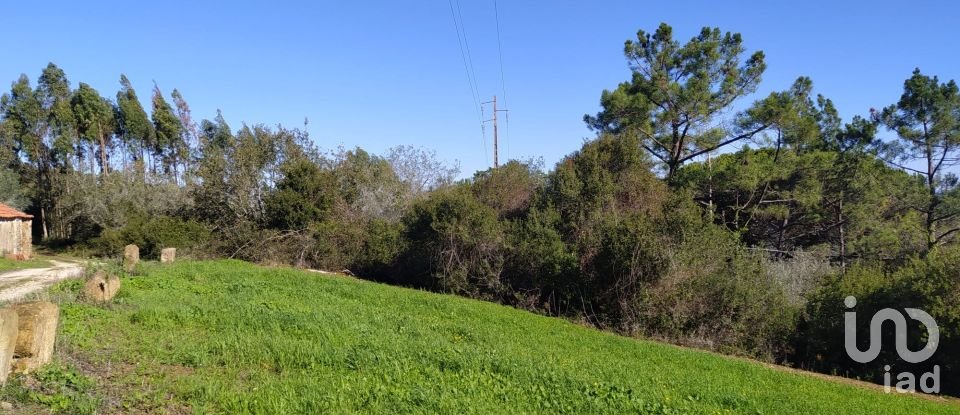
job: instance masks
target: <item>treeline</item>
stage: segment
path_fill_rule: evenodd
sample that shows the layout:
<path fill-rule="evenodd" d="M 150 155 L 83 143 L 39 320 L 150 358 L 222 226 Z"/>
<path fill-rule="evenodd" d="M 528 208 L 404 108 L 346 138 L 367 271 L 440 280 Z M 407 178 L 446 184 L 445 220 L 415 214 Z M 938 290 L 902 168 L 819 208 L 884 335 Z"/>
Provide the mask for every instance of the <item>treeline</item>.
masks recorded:
<path fill-rule="evenodd" d="M 38 240 L 94 255 L 115 256 L 126 243 L 137 243 L 149 257 L 165 246 L 177 246 L 197 257 L 225 257 L 332 270 L 348 269 L 365 278 L 485 299 L 626 333 L 881 382 L 886 363 L 900 372 L 911 369 L 888 346 L 873 364 L 855 364 L 844 352 L 844 297 L 858 298 L 860 350 L 867 349 L 869 316 L 881 308 L 919 308 L 933 315 L 940 327 L 940 347 L 932 360 L 916 365 L 918 371 L 941 365 L 944 391 L 960 394 L 960 250 L 955 243 L 960 225 L 957 177 L 951 172 L 960 151 L 960 95 L 956 84 L 915 72 L 905 81 L 900 101 L 845 122 L 828 98 L 814 94 L 812 81 L 802 76 L 789 88 L 754 101 L 744 112 L 731 113 L 737 100 L 754 92 L 766 67 L 762 51 L 746 56 L 740 35 L 707 28 L 685 44 L 675 41 L 670 26 L 662 25 L 653 33 L 641 32 L 624 46 L 632 78 L 601 94 L 602 111 L 584 119 L 598 134 L 547 172 L 537 161 L 514 161 L 456 182 L 459 171 L 423 148 L 397 147 L 381 157 L 357 148 L 321 153 L 303 131 L 257 125 L 231 129 L 221 116 L 195 123 L 185 99 L 174 89 L 170 103 L 155 86 L 148 116 L 130 82 L 122 75 L 116 100 L 106 99 L 83 82 L 73 90 L 63 71 L 51 63 L 33 86 L 23 75 L 0 100 L 0 198 L 36 214 Z M 926 344 L 921 326 L 912 325 L 909 346 L 914 351 Z"/>

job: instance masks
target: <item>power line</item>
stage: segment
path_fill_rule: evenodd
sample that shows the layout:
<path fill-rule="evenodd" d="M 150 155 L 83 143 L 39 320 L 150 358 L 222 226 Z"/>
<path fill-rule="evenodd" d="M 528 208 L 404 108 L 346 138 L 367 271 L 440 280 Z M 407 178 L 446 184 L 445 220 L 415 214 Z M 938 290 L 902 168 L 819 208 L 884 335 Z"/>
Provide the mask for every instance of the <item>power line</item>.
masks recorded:
<path fill-rule="evenodd" d="M 475 87 L 475 83 L 468 63 L 467 55 L 464 49 L 464 43 L 461 34 L 460 24 L 458 21 L 453 5 L 452 0 L 448 0 L 448 1 L 458 40 L 458 44 L 468 81 L 468 83 L 474 102 L 478 117 L 482 119 L 482 117 L 479 112 L 479 97 L 478 88 Z"/>
<path fill-rule="evenodd" d="M 496 24 L 497 36 L 498 53 L 501 85 L 503 97 L 503 102 L 505 107 L 508 107 L 507 100 L 507 96 L 505 86 L 505 81 L 503 65 L 502 49 L 501 34 L 499 18 L 499 13 L 497 4 L 497 0 L 493 0 L 494 6 Z M 507 120 L 507 132 L 506 136 L 507 140 L 507 154 L 508 160 L 510 156 L 509 113 L 507 113 L 506 122 Z"/>
<path fill-rule="evenodd" d="M 498 121 L 497 112 L 509 112 L 505 109 L 498 109 L 497 102 L 497 97 L 498 96 L 494 95 L 492 101 L 489 101 L 481 103 L 481 110 L 483 105 L 490 104 L 492 103 L 493 107 L 492 114 L 493 114 L 492 119 L 483 121 L 484 123 L 488 121 L 492 121 L 493 125 L 493 138 L 494 168 L 499 167 L 498 135 Z"/>
<path fill-rule="evenodd" d="M 485 163 L 487 158 L 485 132 L 483 126 L 482 104 L 480 106 L 479 87 L 476 79 L 476 75 L 473 69 L 472 58 L 466 36 L 465 28 L 463 22 L 460 4 L 459 0 L 457 0 L 457 10 L 455 11 L 453 5 L 453 0 L 448 1 L 458 40 L 458 44 L 471 93 L 475 109 L 481 129 L 482 145 L 484 149 Z M 457 16 L 460 15 L 460 21 L 458 22 Z"/>
<path fill-rule="evenodd" d="M 460 29 L 463 34 L 463 41 L 466 48 L 466 53 L 467 59 L 469 63 L 470 71 L 472 73 L 474 82 L 477 92 L 477 101 L 479 101 L 480 93 L 479 83 L 479 79 L 476 74 L 472 60 L 472 54 L 469 45 L 465 27 L 465 23 L 462 14 L 461 5 L 459 0 L 456 0 L 457 8 L 457 13 L 459 17 L 460 23 Z"/>
<path fill-rule="evenodd" d="M 483 112 L 483 106 L 481 103 L 480 108 L 482 116 L 480 124 L 482 137 L 482 146 L 484 151 L 485 165 L 489 163 L 489 159 L 487 147 L 486 138 L 485 121 L 482 119 L 486 116 Z"/>

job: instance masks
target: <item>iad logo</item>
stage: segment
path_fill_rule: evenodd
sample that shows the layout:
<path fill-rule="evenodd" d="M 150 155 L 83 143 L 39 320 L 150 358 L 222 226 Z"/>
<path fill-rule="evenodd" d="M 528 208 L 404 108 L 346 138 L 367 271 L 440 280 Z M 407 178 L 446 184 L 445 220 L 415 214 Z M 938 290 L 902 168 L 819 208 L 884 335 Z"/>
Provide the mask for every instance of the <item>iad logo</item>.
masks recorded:
<path fill-rule="evenodd" d="M 907 322 L 903 314 L 897 310 L 886 308 L 877 312 L 873 317 L 870 323 L 870 342 L 867 351 L 861 351 L 857 346 L 856 312 L 845 312 L 845 348 L 849 357 L 860 363 L 867 363 L 877 359 L 881 350 L 881 331 L 884 321 L 893 321 L 895 328 L 895 344 L 898 355 L 905 361 L 911 363 L 920 363 L 930 358 L 937 350 L 939 338 L 939 328 L 932 316 L 922 310 L 911 308 L 904 309 L 909 317 L 922 323 L 928 333 L 926 346 L 918 351 L 910 351 L 907 345 Z M 939 365 L 934 365 L 932 372 L 922 374 L 919 384 L 920 390 L 926 393 L 940 393 L 940 369 Z M 917 383 L 915 375 L 909 372 L 902 372 L 897 375 L 896 391 L 901 393 L 917 391 Z M 890 365 L 884 365 L 884 390 L 889 393 L 891 386 Z M 849 309 L 855 308 L 857 301 L 854 296 L 847 296 L 843 304 Z"/>

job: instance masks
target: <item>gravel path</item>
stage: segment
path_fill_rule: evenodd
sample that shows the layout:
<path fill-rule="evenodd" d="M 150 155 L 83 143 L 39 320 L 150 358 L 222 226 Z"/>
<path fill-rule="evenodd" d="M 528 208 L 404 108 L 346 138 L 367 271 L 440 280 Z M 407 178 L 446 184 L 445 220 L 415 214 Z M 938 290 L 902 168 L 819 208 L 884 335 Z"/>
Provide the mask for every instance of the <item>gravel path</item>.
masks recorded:
<path fill-rule="evenodd" d="M 13 301 L 21 298 L 31 293 L 39 291 L 57 282 L 65 279 L 81 277 L 84 273 L 83 264 L 50 260 L 53 267 L 29 269 L 0 273 L 0 303 Z"/>

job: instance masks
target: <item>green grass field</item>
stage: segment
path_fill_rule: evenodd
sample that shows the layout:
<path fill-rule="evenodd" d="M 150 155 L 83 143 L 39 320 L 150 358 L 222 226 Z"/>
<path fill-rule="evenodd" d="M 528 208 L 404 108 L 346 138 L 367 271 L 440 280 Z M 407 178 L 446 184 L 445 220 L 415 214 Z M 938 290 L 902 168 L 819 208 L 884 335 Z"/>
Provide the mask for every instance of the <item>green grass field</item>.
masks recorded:
<path fill-rule="evenodd" d="M 0 272 L 4 272 L 23 269 L 34 268 L 43 268 L 50 267 L 51 264 L 46 257 L 37 257 L 24 261 L 16 261 L 0 257 Z"/>
<path fill-rule="evenodd" d="M 132 412 L 259 413 L 634 413 L 657 414 L 958 414 L 960 406 L 911 396 L 885 395 L 876 388 L 866 388 L 773 369 L 754 363 L 601 332 L 563 321 L 488 303 L 295 270 L 266 268 L 234 261 L 146 264 L 144 276 L 124 278 L 121 293 L 110 306 L 97 306 L 75 299 L 81 281 L 65 282 L 51 290 L 51 298 L 62 303 L 58 362 L 34 376 L 39 380 L 16 380 L 2 390 L 4 399 L 66 412 L 128 413 Z"/>

